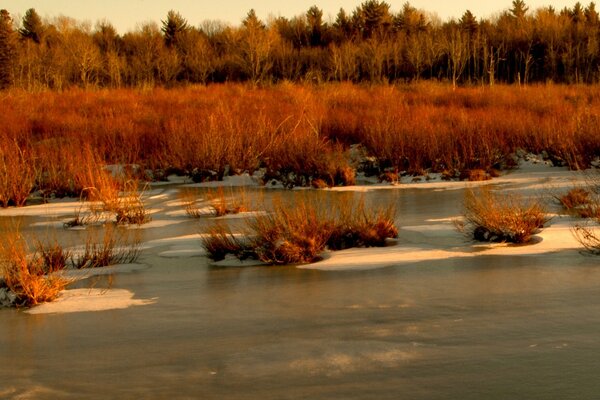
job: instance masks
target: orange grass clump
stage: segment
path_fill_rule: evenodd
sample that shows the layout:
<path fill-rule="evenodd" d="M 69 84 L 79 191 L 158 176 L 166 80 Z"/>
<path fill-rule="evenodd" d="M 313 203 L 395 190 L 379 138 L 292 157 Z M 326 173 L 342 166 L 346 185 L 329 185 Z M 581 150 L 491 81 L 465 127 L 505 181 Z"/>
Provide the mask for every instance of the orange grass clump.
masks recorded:
<path fill-rule="evenodd" d="M 119 264 L 128 264 L 133 263 L 138 259 L 140 252 L 141 238 L 138 233 L 133 233 L 128 230 L 121 230 L 107 223 L 104 227 L 102 235 L 96 230 L 89 231 L 85 240 L 85 246 L 81 252 L 75 253 L 71 256 L 71 260 L 74 267 L 78 269 L 85 268 L 96 268 Z"/>
<path fill-rule="evenodd" d="M 6 285 L 10 291 L 16 295 L 16 304 L 29 307 L 45 302 L 54 301 L 69 282 L 58 274 L 47 274 L 48 270 L 56 267 L 55 259 L 49 260 L 44 257 L 28 256 L 27 251 L 27 246 L 24 239 L 17 230 L 13 232 L 5 232 L 0 251 L 1 271 Z"/>
<path fill-rule="evenodd" d="M 583 218 L 600 218 L 600 202 L 594 193 L 592 188 L 577 187 L 570 190 L 562 196 L 557 197 L 560 202 L 566 211 L 573 215 Z"/>
<path fill-rule="evenodd" d="M 545 210 L 538 200 L 526 201 L 518 196 L 492 193 L 487 187 L 476 192 L 469 190 L 465 193 L 464 208 L 464 215 L 468 231 L 472 234 L 473 238 L 480 241 L 524 243 L 529 241 L 532 235 L 540 230 L 548 220 L 545 214 Z"/>
<path fill-rule="evenodd" d="M 235 235 L 224 225 L 215 225 L 202 240 L 203 245 L 211 259 L 218 261 L 230 254 L 240 259 L 252 257 L 266 263 L 275 265 L 309 263 L 317 260 L 326 247 L 337 250 L 354 247 L 384 246 L 387 238 L 397 238 L 398 232 L 395 223 L 395 207 L 367 209 L 362 198 L 358 201 L 346 198 L 337 198 L 326 202 L 324 198 L 310 199 L 304 196 L 300 196 L 292 202 L 275 201 L 272 211 L 247 222 L 245 238 Z"/>

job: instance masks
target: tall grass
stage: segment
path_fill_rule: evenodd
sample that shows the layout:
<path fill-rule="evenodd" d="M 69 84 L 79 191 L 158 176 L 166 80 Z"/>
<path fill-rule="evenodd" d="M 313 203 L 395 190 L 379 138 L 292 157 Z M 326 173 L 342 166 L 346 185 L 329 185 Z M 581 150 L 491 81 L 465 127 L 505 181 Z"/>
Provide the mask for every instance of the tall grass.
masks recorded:
<path fill-rule="evenodd" d="M 9 290 L 16 295 L 16 304 L 23 306 L 32 306 L 55 299 L 69 282 L 58 274 L 47 274 L 54 269 L 60 269 L 59 264 L 63 261 L 58 258 L 57 248 L 50 252 L 42 253 L 41 257 L 37 255 L 28 255 L 29 249 L 25 240 L 18 229 L 4 230 L 3 239 L 0 245 L 0 271 Z"/>
<path fill-rule="evenodd" d="M 120 229 L 110 224 L 106 224 L 101 232 L 98 230 L 88 230 L 83 248 L 78 251 L 74 251 L 70 258 L 73 266 L 78 269 L 85 268 L 96 268 L 119 264 L 126 264 L 133 263 L 138 259 L 140 252 L 141 239 L 139 233 L 124 229 Z"/>
<path fill-rule="evenodd" d="M 291 202 L 276 201 L 272 211 L 263 216 L 259 216 L 250 222 L 250 246 L 254 251 L 258 259 L 264 262 L 277 265 L 299 263 L 308 263 L 316 260 L 325 247 L 330 236 L 334 229 L 334 225 L 327 215 L 327 210 L 313 200 L 303 197 L 297 201 Z"/>
<path fill-rule="evenodd" d="M 198 192 L 193 190 L 185 189 L 181 191 L 179 196 L 186 214 L 190 217 L 195 218 L 199 218 L 205 216 L 215 216 L 219 217 L 229 214 L 236 214 L 250 210 L 249 200 L 244 188 L 232 188 L 226 189 L 221 186 L 216 189 L 210 189 L 204 194 L 204 198 L 199 196 Z"/>
<path fill-rule="evenodd" d="M 583 218 L 600 218 L 600 201 L 594 192 L 593 187 L 590 186 L 586 187 L 577 187 L 570 189 L 567 193 L 557 197 L 564 209 L 571 214 Z"/>
<path fill-rule="evenodd" d="M 265 214 L 249 220 L 244 229 L 245 236 L 235 235 L 226 226 L 219 224 L 212 227 L 202 242 L 210 258 L 219 261 L 229 254 L 241 259 L 252 257 L 266 263 L 275 265 L 309 263 L 317 260 L 326 247 L 332 250 L 339 250 L 352 247 L 384 246 L 387 238 L 395 238 L 399 234 L 395 224 L 395 210 L 393 206 L 381 207 L 366 207 L 363 199 L 343 198 L 326 199 L 322 197 L 312 198 L 300 195 L 292 201 L 275 200 L 271 210 Z"/>
<path fill-rule="evenodd" d="M 35 183 L 35 178 L 36 172 L 32 162 L 31 149 L 26 146 L 21 146 L 15 141 L 11 141 L 5 138 L 0 137 L 0 206 L 5 208 L 10 205 L 19 206 L 24 205 Z"/>
<path fill-rule="evenodd" d="M 467 230 L 474 239 L 482 241 L 522 243 L 528 242 L 533 234 L 541 230 L 548 220 L 545 209 L 539 200 L 527 200 L 518 195 L 494 193 L 488 188 L 484 188 L 477 191 L 469 190 L 465 193 L 464 208 L 464 217 L 467 225 L 460 227 Z"/>
<path fill-rule="evenodd" d="M 225 174 L 266 169 L 266 178 L 277 178 L 287 186 L 309 185 L 317 179 L 329 185 L 352 185 L 356 168 L 365 166 L 349 164 L 349 145 L 361 143 L 367 154 L 375 159 L 370 171 L 379 174 L 388 169 L 413 173 L 450 171 L 449 176 L 457 176 L 465 170 L 489 172 L 513 164 L 510 155 L 518 149 L 543 154 L 556 165 L 566 165 L 574 169 L 587 167 L 600 153 L 600 93 L 595 86 L 529 86 L 525 88 L 497 85 L 492 88 L 452 88 L 446 85 L 424 84 L 368 87 L 347 84 L 305 85 L 286 85 L 259 87 L 231 84 L 173 89 L 84 91 L 74 90 L 31 94 L 12 91 L 0 100 L 0 108 L 10 110 L 11 116 L 0 130 L 1 158 L 0 205 L 21 205 L 30 190 L 39 189 L 46 196 L 79 195 L 83 188 L 100 186 L 94 171 L 105 164 L 138 165 L 139 171 L 154 170 L 154 176 L 162 176 L 169 171 L 180 171 L 199 181 L 223 178 Z M 18 164 L 25 168 L 11 168 Z"/>
<path fill-rule="evenodd" d="M 573 208 L 577 210 L 577 214 L 583 218 L 590 218 L 594 223 L 579 223 L 574 226 L 572 231 L 577 241 L 591 254 L 600 255 L 600 229 L 597 224 L 600 224 L 600 171 L 593 174 L 588 174 L 585 188 L 576 188 L 572 190 L 563 197 L 571 199 L 570 195 L 574 192 L 578 194 L 575 198 L 577 199 Z"/>

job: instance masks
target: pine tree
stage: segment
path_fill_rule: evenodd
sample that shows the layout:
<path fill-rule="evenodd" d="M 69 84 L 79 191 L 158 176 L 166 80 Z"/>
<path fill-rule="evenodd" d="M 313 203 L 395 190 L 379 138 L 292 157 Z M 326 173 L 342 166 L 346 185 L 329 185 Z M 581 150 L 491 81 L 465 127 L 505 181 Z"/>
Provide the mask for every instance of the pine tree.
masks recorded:
<path fill-rule="evenodd" d="M 33 40 L 34 42 L 40 44 L 44 30 L 44 26 L 40 17 L 34 9 L 32 8 L 27 10 L 22 20 L 23 27 L 18 31 L 22 37 Z"/>
<path fill-rule="evenodd" d="M 261 30 L 265 29 L 265 26 L 262 21 L 258 18 L 254 9 L 251 9 L 247 14 L 246 18 L 242 21 L 243 26 L 247 29 L 250 30 Z"/>
<path fill-rule="evenodd" d="M 15 54 L 15 40 L 13 26 L 13 22 L 8 11 L 3 8 L 0 12 L 0 90 L 8 88 L 12 82 L 12 66 L 14 62 Z"/>
<path fill-rule="evenodd" d="M 364 38 L 369 38 L 377 34 L 382 34 L 392 26 L 392 18 L 390 14 L 390 5 L 385 2 L 377 0 L 367 0 L 358 7 L 355 11 L 353 17 L 361 31 Z"/>
<path fill-rule="evenodd" d="M 525 16 L 529 8 L 525 3 L 523 0 L 513 0 L 512 4 L 512 8 L 510 10 L 511 15 L 518 21 L 522 20 Z"/>
<path fill-rule="evenodd" d="M 309 41 L 311 46 L 321 46 L 323 43 L 324 26 L 322 18 L 324 13 L 316 6 L 312 6 L 306 13 L 306 17 L 308 25 L 309 33 Z"/>
<path fill-rule="evenodd" d="M 167 20 L 161 21 L 163 25 L 161 29 L 163 33 L 166 46 L 170 48 L 177 44 L 178 36 L 182 34 L 189 29 L 187 21 L 178 13 L 173 10 L 170 10 L 167 15 Z"/>
<path fill-rule="evenodd" d="M 599 15 L 595 7 L 595 3 L 591 2 L 585 10 L 585 15 L 586 23 L 590 26 L 595 27 L 593 26 L 597 26 L 600 24 L 599 19 Z"/>
<path fill-rule="evenodd" d="M 468 32 L 470 36 L 474 35 L 477 32 L 478 28 L 478 24 L 476 19 L 470 10 L 467 10 L 463 15 L 460 20 L 459 23 L 461 27 L 464 31 Z"/>

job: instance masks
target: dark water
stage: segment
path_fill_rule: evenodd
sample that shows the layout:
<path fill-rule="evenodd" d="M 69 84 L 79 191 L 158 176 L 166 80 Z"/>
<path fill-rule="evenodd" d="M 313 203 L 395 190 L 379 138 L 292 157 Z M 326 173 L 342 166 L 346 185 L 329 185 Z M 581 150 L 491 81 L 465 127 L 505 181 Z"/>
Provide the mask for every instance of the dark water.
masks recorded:
<path fill-rule="evenodd" d="M 212 268 L 204 257 L 167 259 L 157 256 L 161 249 L 145 251 L 140 261 L 150 266 L 149 270 L 95 279 L 93 286 L 131 289 L 137 298 L 159 298 L 155 304 L 122 310 L 54 315 L 30 315 L 12 310 L 0 310 L 0 398 L 71 399 L 144 398 L 263 399 L 597 399 L 600 392 L 600 267 L 597 257 L 566 257 L 483 257 L 424 262 L 369 271 L 327 272 L 284 267 Z M 427 224 L 426 220 L 457 215 L 462 192 L 417 191 L 369 193 L 374 199 L 395 196 L 404 225 Z M 193 229 L 188 222 L 168 229 L 178 234 Z M 167 234 L 163 228 L 144 232 L 147 239 Z"/>

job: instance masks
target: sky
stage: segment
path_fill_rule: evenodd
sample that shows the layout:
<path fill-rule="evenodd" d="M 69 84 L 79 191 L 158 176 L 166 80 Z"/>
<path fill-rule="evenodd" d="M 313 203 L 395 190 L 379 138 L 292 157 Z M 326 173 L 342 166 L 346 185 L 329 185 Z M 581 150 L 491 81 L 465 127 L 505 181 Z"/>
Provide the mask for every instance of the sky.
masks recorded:
<path fill-rule="evenodd" d="M 0 0 L 0 9 L 7 9 L 13 17 L 19 20 L 28 8 L 34 8 L 44 19 L 63 15 L 74 18 L 79 21 L 88 21 L 94 24 L 100 20 L 106 20 L 112 23 L 120 34 L 133 30 L 141 23 L 152 21 L 159 23 L 172 8 L 186 18 L 191 25 L 198 26 L 204 20 L 217 20 L 236 25 L 240 23 L 250 9 L 254 8 L 261 19 L 265 20 L 270 16 L 278 16 L 291 17 L 305 13 L 312 5 L 316 5 L 323 10 L 326 21 L 329 16 L 333 20 L 341 7 L 350 13 L 365 0 L 185 0 L 184 0 L 4 0 Z M 459 18 L 468 8 L 478 19 L 491 17 L 506 9 L 510 8 L 512 0 L 493 1 L 485 0 L 411 0 L 410 3 L 413 7 L 437 14 L 443 21 L 453 18 Z M 531 10 L 550 5 L 559 10 L 566 6 L 572 7 L 578 0 L 524 0 Z M 399 11 L 406 0 L 387 0 L 393 11 Z M 587 0 L 581 2 L 587 6 Z"/>

